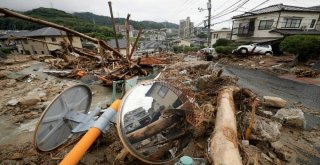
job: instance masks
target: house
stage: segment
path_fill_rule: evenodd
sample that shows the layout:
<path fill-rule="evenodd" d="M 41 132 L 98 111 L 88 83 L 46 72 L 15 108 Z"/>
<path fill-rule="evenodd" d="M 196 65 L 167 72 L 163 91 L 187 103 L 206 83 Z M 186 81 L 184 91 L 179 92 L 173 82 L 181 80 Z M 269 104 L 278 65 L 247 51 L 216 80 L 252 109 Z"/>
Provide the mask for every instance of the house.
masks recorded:
<path fill-rule="evenodd" d="M 201 38 L 191 38 L 190 41 L 190 47 L 192 45 L 193 46 L 202 47 L 206 47 L 207 45 L 207 39 Z"/>
<path fill-rule="evenodd" d="M 151 105 L 150 112 L 158 112 L 162 110 L 160 109 L 165 110 L 174 108 L 178 108 L 182 103 L 181 98 L 180 100 L 181 91 L 179 96 L 176 94 L 174 89 L 167 85 L 161 82 L 155 82 L 145 95 L 153 98 L 152 107 Z"/>
<path fill-rule="evenodd" d="M 126 39 L 118 39 L 119 48 L 119 52 L 123 55 L 125 56 L 126 54 L 127 43 Z M 107 41 L 107 42 L 109 45 L 115 49 L 117 49 L 116 43 L 115 39 L 111 39 L 113 40 Z M 130 42 L 130 46 L 129 51 L 130 53 L 132 49 L 132 45 Z"/>
<path fill-rule="evenodd" d="M 244 41 L 261 42 L 265 42 L 277 40 L 282 38 L 288 35 L 303 34 L 310 35 L 320 35 L 320 11 L 318 8 L 314 7 L 307 8 L 305 7 L 289 6 L 289 5 L 278 4 L 252 11 L 239 15 L 233 17 L 232 36 L 232 40 Z"/>
<path fill-rule="evenodd" d="M 36 54 L 53 54 L 54 50 L 61 49 L 61 47 L 62 46 L 56 45 L 65 40 L 66 42 L 70 43 L 70 42 L 67 36 L 66 32 L 50 27 L 46 27 L 37 30 L 31 31 L 22 31 L 13 33 L 9 33 L 5 35 L 0 37 L 0 40 L 6 44 L 6 45 L 10 45 L 14 44 L 16 46 L 16 50 L 21 54 L 33 55 Z M 71 35 L 72 45 L 76 47 L 82 48 L 81 40 L 80 37 Z M 51 43 L 58 43 L 56 44 L 49 44 Z M 9 39 L 12 38 L 11 40 Z"/>
<path fill-rule="evenodd" d="M 124 25 L 116 24 L 115 26 L 117 33 L 119 33 L 123 35 L 124 36 L 126 36 L 126 26 Z M 129 25 L 129 37 L 133 37 L 134 36 L 134 32 L 135 30 L 132 25 Z"/>
<path fill-rule="evenodd" d="M 215 30 L 211 32 L 211 44 L 215 44 L 218 39 L 223 39 L 221 38 L 231 40 L 231 29 L 227 28 L 223 28 L 219 30 Z"/>
<path fill-rule="evenodd" d="M 173 41 L 173 45 L 178 46 L 183 46 L 190 47 L 191 46 L 191 42 L 189 40 L 183 39 L 180 39 Z"/>

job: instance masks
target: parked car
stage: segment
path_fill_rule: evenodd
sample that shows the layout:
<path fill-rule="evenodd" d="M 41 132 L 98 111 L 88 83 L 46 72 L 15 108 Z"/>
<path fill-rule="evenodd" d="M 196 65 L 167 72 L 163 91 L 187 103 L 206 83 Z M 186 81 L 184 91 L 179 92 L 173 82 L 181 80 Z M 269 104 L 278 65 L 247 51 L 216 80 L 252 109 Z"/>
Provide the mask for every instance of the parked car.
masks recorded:
<path fill-rule="evenodd" d="M 249 45 L 240 45 L 239 47 L 232 51 L 232 53 L 240 54 L 243 55 L 251 53 L 251 52 L 255 54 L 259 54 L 272 55 L 273 53 L 271 45 L 263 45 L 251 44 Z"/>

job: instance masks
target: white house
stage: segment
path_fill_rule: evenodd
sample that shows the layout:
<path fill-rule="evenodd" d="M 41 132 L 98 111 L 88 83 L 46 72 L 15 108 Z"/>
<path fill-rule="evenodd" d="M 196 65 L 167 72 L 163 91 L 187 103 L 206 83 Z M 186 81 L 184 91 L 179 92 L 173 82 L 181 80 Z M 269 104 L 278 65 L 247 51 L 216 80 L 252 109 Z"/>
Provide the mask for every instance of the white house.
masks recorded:
<path fill-rule="evenodd" d="M 281 4 L 277 4 L 264 8 L 252 11 L 239 15 L 233 17 L 232 36 L 232 40 L 246 41 L 261 42 L 265 42 L 280 39 L 287 35 L 301 34 L 314 35 L 320 35 L 320 10 L 316 7 L 305 8 L 305 7 L 290 6 Z"/>
<path fill-rule="evenodd" d="M 231 38 L 231 29 L 227 28 L 223 28 L 219 30 L 215 30 L 211 32 L 211 44 L 215 44 L 218 39 L 222 39 L 221 38 L 230 40 Z"/>

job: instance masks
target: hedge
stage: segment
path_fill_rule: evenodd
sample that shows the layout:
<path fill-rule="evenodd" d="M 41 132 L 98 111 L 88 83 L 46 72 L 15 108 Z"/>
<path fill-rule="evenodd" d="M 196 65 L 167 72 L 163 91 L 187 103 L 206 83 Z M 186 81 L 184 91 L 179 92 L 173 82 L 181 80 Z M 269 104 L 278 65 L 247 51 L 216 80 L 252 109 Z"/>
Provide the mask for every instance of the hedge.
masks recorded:
<path fill-rule="evenodd" d="M 215 48 L 215 49 L 217 53 L 228 54 L 232 53 L 232 50 L 236 49 L 237 46 L 218 46 L 216 47 Z"/>

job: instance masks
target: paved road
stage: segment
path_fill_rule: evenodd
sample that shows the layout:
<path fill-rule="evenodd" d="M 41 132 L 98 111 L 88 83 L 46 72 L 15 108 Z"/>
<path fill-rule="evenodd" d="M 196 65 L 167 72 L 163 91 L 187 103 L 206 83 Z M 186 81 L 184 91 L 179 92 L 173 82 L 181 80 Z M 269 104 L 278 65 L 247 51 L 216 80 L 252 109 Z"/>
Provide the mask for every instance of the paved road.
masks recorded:
<path fill-rule="evenodd" d="M 320 86 L 313 85 L 307 84 L 302 83 L 286 79 L 280 78 L 272 74 L 262 71 L 250 69 L 241 68 L 232 66 L 224 66 L 225 70 L 230 74 L 238 76 L 240 78 L 238 84 L 243 87 L 252 89 L 260 95 L 278 96 L 288 100 L 292 102 L 300 102 L 305 105 L 320 111 Z"/>

